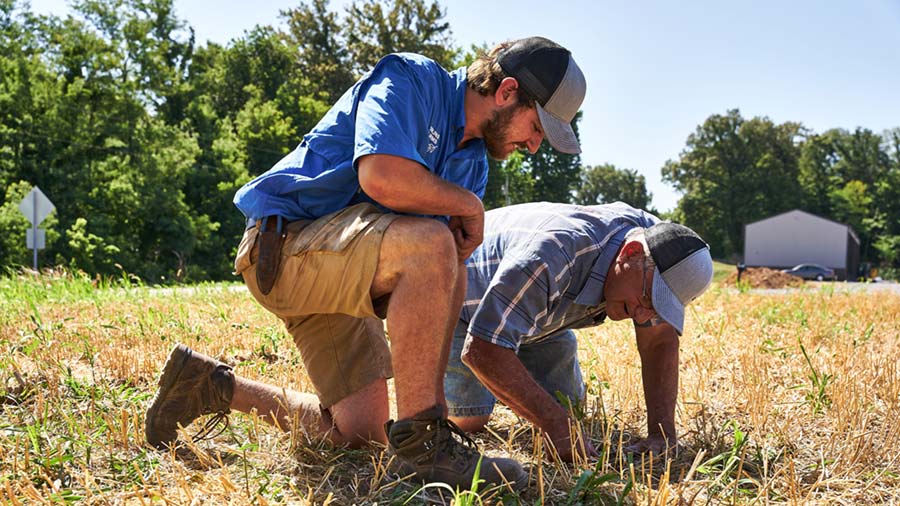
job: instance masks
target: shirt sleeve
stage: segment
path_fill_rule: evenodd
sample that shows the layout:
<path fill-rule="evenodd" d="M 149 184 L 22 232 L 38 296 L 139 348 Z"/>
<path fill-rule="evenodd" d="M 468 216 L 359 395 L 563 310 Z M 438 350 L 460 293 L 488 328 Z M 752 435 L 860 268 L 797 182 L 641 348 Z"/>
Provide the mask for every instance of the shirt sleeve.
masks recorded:
<path fill-rule="evenodd" d="M 564 269 L 556 262 L 563 261 L 566 255 L 556 255 L 551 259 L 545 255 L 543 260 L 533 253 L 519 256 L 505 256 L 492 279 L 478 306 L 471 316 L 468 331 L 470 335 L 509 349 L 517 350 L 524 339 L 545 333 L 544 327 L 570 280 L 570 269 Z"/>
<path fill-rule="evenodd" d="M 381 60 L 367 79 L 366 85 L 361 89 L 357 107 L 355 129 L 354 166 L 360 157 L 370 154 L 386 154 L 403 157 L 417 162 L 431 170 L 417 149 L 421 135 L 428 135 L 422 132 L 422 125 L 426 124 L 427 104 L 422 103 L 422 96 L 419 92 L 419 85 L 412 75 L 412 71 L 404 61 L 394 54 Z"/>

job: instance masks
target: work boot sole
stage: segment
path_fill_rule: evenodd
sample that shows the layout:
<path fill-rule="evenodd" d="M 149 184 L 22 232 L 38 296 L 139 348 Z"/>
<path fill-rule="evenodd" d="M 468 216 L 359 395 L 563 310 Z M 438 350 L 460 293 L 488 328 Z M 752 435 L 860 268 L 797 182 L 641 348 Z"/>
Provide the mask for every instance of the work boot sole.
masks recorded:
<path fill-rule="evenodd" d="M 158 390 L 153 402 L 147 412 L 145 418 L 145 435 L 150 443 L 155 447 L 159 449 L 165 449 L 172 441 L 150 441 L 151 426 L 156 417 L 158 411 L 170 390 L 177 380 L 184 366 L 192 355 L 192 351 L 186 346 L 179 343 L 175 347 L 170 354 L 165 365 L 158 381 Z"/>

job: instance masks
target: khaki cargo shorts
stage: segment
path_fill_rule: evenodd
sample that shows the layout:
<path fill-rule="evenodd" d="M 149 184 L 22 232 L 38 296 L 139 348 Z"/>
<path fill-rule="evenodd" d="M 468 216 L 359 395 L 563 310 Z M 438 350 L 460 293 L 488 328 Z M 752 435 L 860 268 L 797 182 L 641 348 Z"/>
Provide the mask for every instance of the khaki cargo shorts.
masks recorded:
<path fill-rule="evenodd" d="M 273 288 L 268 295 L 263 295 L 257 286 L 256 271 L 258 226 L 247 229 L 240 244 L 235 262 L 235 272 L 242 275 L 249 290 L 259 303 L 282 320 L 298 348 L 322 406 L 326 408 L 380 378 L 392 378 L 391 359 L 382 321 L 376 314 L 370 294 L 385 230 L 400 215 L 383 213 L 370 204 L 358 204 L 312 221 L 302 220 L 289 223 L 285 226 L 286 236 L 282 249 L 279 271 Z"/>

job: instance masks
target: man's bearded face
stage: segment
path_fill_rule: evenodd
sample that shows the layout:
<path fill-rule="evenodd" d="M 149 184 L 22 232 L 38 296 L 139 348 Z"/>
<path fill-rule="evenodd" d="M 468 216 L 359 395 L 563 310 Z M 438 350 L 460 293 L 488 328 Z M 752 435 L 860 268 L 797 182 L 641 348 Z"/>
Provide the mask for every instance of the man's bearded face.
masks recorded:
<path fill-rule="evenodd" d="M 483 140 L 486 146 L 487 152 L 492 159 L 499 160 L 505 160 L 517 147 L 509 138 L 509 131 L 514 117 L 523 107 L 517 104 L 494 111 L 490 118 L 486 119 L 482 124 Z"/>

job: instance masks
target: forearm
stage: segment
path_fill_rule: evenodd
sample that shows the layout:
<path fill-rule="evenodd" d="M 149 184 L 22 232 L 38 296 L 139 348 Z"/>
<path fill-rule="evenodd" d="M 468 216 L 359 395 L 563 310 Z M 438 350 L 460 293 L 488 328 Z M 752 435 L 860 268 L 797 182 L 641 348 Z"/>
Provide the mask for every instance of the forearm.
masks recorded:
<path fill-rule="evenodd" d="M 464 361 L 478 378 L 494 395 L 514 412 L 542 429 L 553 437 L 567 437 L 569 418 L 565 409 L 535 381 L 513 351 L 478 339 L 472 339 L 465 348 L 463 357 Z"/>
<path fill-rule="evenodd" d="M 405 158 L 388 155 L 370 155 L 360 158 L 358 165 L 360 186 L 365 193 L 384 206 L 399 212 L 445 216 L 472 216 L 483 212 L 483 205 L 479 198 L 469 190 L 438 177 L 414 161 Z"/>
<path fill-rule="evenodd" d="M 673 331 L 670 335 L 658 336 L 650 342 L 639 342 L 639 349 L 642 365 L 642 377 L 647 413 L 647 424 L 648 436 L 662 436 L 674 441 L 677 436 L 675 426 L 675 409 L 677 400 L 679 355 L 677 335 Z"/>

